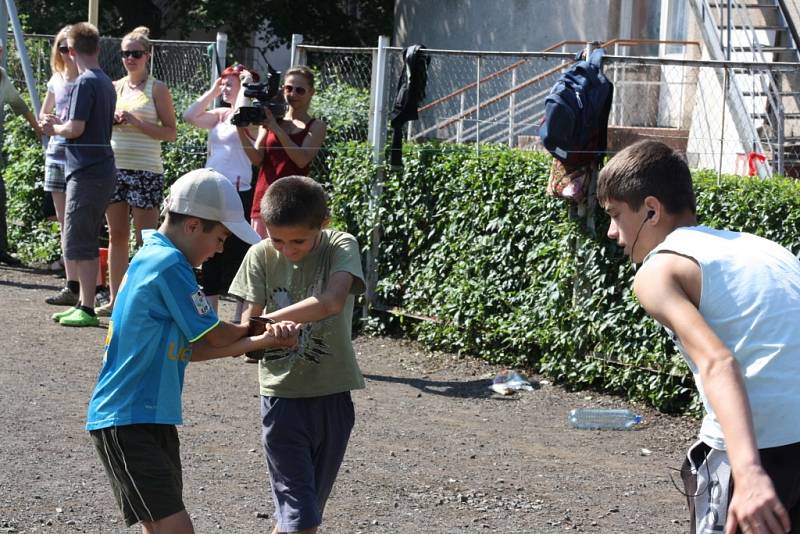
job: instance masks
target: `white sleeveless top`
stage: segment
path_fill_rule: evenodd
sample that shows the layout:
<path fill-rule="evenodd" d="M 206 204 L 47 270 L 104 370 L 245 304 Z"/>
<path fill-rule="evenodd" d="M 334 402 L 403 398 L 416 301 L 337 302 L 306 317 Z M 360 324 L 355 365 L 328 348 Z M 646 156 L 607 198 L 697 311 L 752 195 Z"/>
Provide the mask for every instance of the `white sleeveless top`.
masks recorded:
<path fill-rule="evenodd" d="M 677 228 L 650 253 L 645 261 L 658 252 L 671 251 L 695 260 L 700 265 L 702 282 L 699 311 L 713 331 L 733 353 L 741 369 L 753 416 L 755 436 L 758 448 L 768 448 L 800 442 L 800 329 L 797 322 L 800 317 L 800 261 L 788 250 L 776 243 L 751 234 L 716 230 L 701 226 Z M 698 438 L 714 449 L 725 449 L 725 442 L 719 422 L 703 389 L 698 370 L 674 335 L 670 332 L 691 369 L 706 411 Z"/>
<path fill-rule="evenodd" d="M 224 121 L 218 122 L 210 131 L 208 136 L 209 156 L 205 166 L 216 170 L 229 179 L 238 191 L 246 191 L 251 189 L 252 173 L 251 163 L 243 148 L 235 126 L 230 124 L 230 116 Z"/>
<path fill-rule="evenodd" d="M 116 167 L 120 169 L 149 171 L 160 174 L 164 172 L 161 154 L 161 141 L 153 138 L 143 133 L 133 125 L 127 124 L 113 126 L 111 144 L 114 154 Z M 117 96 L 116 111 L 128 111 L 147 123 L 160 124 L 153 97 L 153 87 L 156 80 L 149 76 L 141 92 L 123 94 L 123 90 L 127 81 L 127 77 L 117 84 Z"/>

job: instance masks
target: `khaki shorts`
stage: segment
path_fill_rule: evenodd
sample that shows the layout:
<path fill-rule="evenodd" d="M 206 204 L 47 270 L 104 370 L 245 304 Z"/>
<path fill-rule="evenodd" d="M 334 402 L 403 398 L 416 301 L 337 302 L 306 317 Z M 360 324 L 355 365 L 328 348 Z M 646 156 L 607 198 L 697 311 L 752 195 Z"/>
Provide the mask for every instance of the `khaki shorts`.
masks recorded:
<path fill-rule="evenodd" d="M 112 427 L 90 431 L 93 442 L 110 481 L 115 498 L 128 527 L 142 521 L 154 522 L 186 509 L 182 500 L 182 474 L 180 458 L 180 443 L 175 425 L 140 424 Z"/>

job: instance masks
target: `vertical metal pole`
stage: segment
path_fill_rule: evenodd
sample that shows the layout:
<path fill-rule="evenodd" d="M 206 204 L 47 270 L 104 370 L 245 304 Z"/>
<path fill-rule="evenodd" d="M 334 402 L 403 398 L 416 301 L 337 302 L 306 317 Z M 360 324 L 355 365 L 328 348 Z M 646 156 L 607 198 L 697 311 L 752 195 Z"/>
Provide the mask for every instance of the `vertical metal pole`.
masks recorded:
<path fill-rule="evenodd" d="M 508 114 L 509 112 L 508 141 L 508 147 L 514 147 L 514 130 L 515 126 L 514 122 L 515 118 L 516 90 L 515 90 L 517 83 L 517 69 L 513 68 L 511 75 L 511 93 L 509 99 Z"/>
<path fill-rule="evenodd" d="M 24 41 L 24 35 L 22 30 L 14 0 L 6 0 L 6 5 L 8 16 L 13 28 L 17 49 L 20 59 L 32 104 L 34 116 L 38 116 L 40 109 L 40 101 L 30 61 Z"/>
<path fill-rule="evenodd" d="M 611 119 L 610 122 L 615 126 L 620 124 L 620 120 L 618 116 L 619 111 L 619 106 L 617 102 L 622 102 L 622 99 L 618 98 L 612 98 L 612 106 L 610 114 Z M 619 91 L 618 81 L 619 75 L 619 71 L 618 64 L 614 63 L 612 66 L 612 82 L 616 92 Z M 614 42 L 614 55 L 619 56 L 619 42 Z"/>
<path fill-rule="evenodd" d="M 457 144 L 462 142 L 463 134 L 464 113 L 465 107 L 465 102 L 466 92 L 461 92 L 460 97 L 459 120 L 457 124 L 456 139 Z"/>
<path fill-rule="evenodd" d="M 375 79 L 375 108 L 373 128 L 373 160 L 375 164 L 379 165 L 383 164 L 386 135 L 387 112 L 386 105 L 386 83 L 387 60 L 388 58 L 386 49 L 389 45 L 389 38 L 386 36 L 380 36 L 378 41 L 377 60 L 377 71 Z"/>
<path fill-rule="evenodd" d="M 784 152 L 785 130 L 784 132 L 785 124 L 785 119 L 783 106 L 777 106 L 778 118 L 778 137 L 777 141 L 778 147 L 778 152 L 777 171 L 781 176 L 785 176 Z"/>
<path fill-rule="evenodd" d="M 732 27 L 731 17 L 732 11 L 731 0 L 727 0 L 727 26 L 726 31 L 727 35 L 726 60 L 731 61 L 731 53 L 732 43 L 731 39 Z"/>
<path fill-rule="evenodd" d="M 374 84 L 372 90 L 375 94 L 374 120 L 372 125 L 373 161 L 376 171 L 371 184 L 368 211 L 371 224 L 370 245 L 366 259 L 366 301 L 364 305 L 364 318 L 368 316 L 369 310 L 376 300 L 376 291 L 378 275 L 377 263 L 381 238 L 379 213 L 380 203 L 383 191 L 383 185 L 385 170 L 384 161 L 387 115 L 385 82 L 388 58 L 386 49 L 389 45 L 389 38 L 385 36 L 379 36 L 376 63 L 377 70 L 373 77 Z"/>
<path fill-rule="evenodd" d="M 305 64 L 304 53 L 300 46 L 303 42 L 303 34 L 292 34 L 291 42 L 290 59 L 290 66 L 294 67 L 293 66 Z"/>
<path fill-rule="evenodd" d="M 480 123 L 481 85 L 480 83 L 481 79 L 481 63 L 482 57 L 479 55 L 476 62 L 476 133 L 476 151 L 480 153 Z"/>
<path fill-rule="evenodd" d="M 0 64 L 5 71 L 7 64 L 7 47 L 8 41 L 7 37 L 8 19 L 8 14 L 6 10 L 5 2 L 0 1 L 0 42 L 3 48 L 2 59 L 0 60 Z M 4 133 L 4 129 L 5 105 L 0 106 L 0 147 L 3 147 Z M 3 167 L 0 163 L 0 169 Z"/>
<path fill-rule="evenodd" d="M 717 185 L 720 185 L 721 181 L 723 153 L 724 151 L 725 127 L 725 122 L 726 110 L 728 103 L 728 95 L 729 75 L 728 68 L 726 65 L 724 68 L 723 92 L 722 111 L 722 120 L 721 129 L 719 163 L 717 181 Z"/>
<path fill-rule="evenodd" d="M 99 0 L 89 0 L 88 5 L 88 21 L 96 27 L 98 27 L 99 23 Z"/>

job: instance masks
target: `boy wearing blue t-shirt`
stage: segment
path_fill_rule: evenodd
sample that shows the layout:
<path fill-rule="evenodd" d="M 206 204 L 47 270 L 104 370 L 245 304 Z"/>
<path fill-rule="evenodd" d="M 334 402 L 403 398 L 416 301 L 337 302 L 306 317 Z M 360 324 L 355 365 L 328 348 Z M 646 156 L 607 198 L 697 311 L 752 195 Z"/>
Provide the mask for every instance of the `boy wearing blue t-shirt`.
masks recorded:
<path fill-rule="evenodd" d="M 182 480 L 178 438 L 175 426 L 182 423 L 181 396 L 185 369 L 189 362 L 238 355 L 244 352 L 272 347 L 293 347 L 297 342 L 298 325 L 287 321 L 270 325 L 262 335 L 247 337 L 247 327 L 220 321 L 196 281 L 193 269 L 221 250 L 227 237 L 232 234 L 249 243 L 256 243 L 260 239 L 244 219 L 241 201 L 230 180 L 210 169 L 199 169 L 182 176 L 172 186 L 166 204 L 166 219 L 159 229 L 145 234 L 143 245 L 130 264 L 109 324 L 102 368 L 88 408 L 87 427 L 111 482 L 116 499 L 128 526 L 141 522 L 144 532 L 192 532 L 192 525 L 182 500 Z"/>
<path fill-rule="evenodd" d="M 324 189 L 311 178 L 292 176 L 283 178 L 270 185 L 262 200 L 261 213 L 269 238 L 250 248 L 229 291 L 248 303 L 244 318 L 262 315 L 275 321 L 289 320 L 304 324 L 297 347 L 268 351 L 259 364 L 263 445 L 265 449 L 277 523 L 272 533 L 285 532 L 313 534 L 321 523 L 324 508 L 344 456 L 354 422 L 354 410 L 350 391 L 364 388 L 364 380 L 356 361 L 351 339 L 354 298 L 365 290 L 358 244 L 351 234 L 324 228 L 329 218 Z"/>

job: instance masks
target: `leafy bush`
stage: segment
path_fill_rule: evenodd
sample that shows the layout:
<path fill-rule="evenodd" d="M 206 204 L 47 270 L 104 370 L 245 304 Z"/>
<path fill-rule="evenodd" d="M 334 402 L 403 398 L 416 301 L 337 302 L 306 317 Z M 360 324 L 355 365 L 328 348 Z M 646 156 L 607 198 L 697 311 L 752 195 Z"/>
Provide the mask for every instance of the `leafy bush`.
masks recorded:
<path fill-rule="evenodd" d="M 9 244 L 26 263 L 33 264 L 52 261 L 60 255 L 59 230 L 58 223 L 44 219 L 42 209 L 44 198 L 44 152 L 42 146 L 23 117 L 7 117 L 2 151 L 5 165 L 2 171 L 6 184 L 8 201 Z M 206 132 L 179 121 L 177 139 L 174 143 L 162 143 L 162 152 L 167 186 L 184 173 L 204 165 L 206 158 Z M 176 108 L 181 112 L 183 108 L 179 108 L 176 99 Z"/>
<path fill-rule="evenodd" d="M 333 220 L 357 236 L 366 253 L 374 214 L 379 215 L 381 234 L 378 295 L 385 305 L 437 320 L 405 322 L 399 326 L 430 346 L 474 355 L 499 364 L 531 367 L 573 387 L 597 387 L 648 401 L 664 411 L 698 410 L 690 374 L 679 354 L 660 327 L 643 313 L 630 290 L 633 270 L 616 246 L 605 237 L 609 218 L 599 209 L 596 214 L 597 238 L 586 231 L 581 221 L 569 218 L 567 206 L 545 194 L 549 165 L 548 156 L 499 147 L 480 147 L 421 145 L 405 146 L 403 171 L 386 173 L 379 210 L 369 210 L 370 180 L 375 174 L 369 146 L 350 143 L 335 147 L 330 158 Z M 775 240 L 797 252 L 800 227 L 800 189 L 795 181 L 779 178 L 767 180 L 725 176 L 718 186 L 715 175 L 700 171 L 694 175 L 700 213 L 706 213 L 705 224 L 756 233 Z"/>

